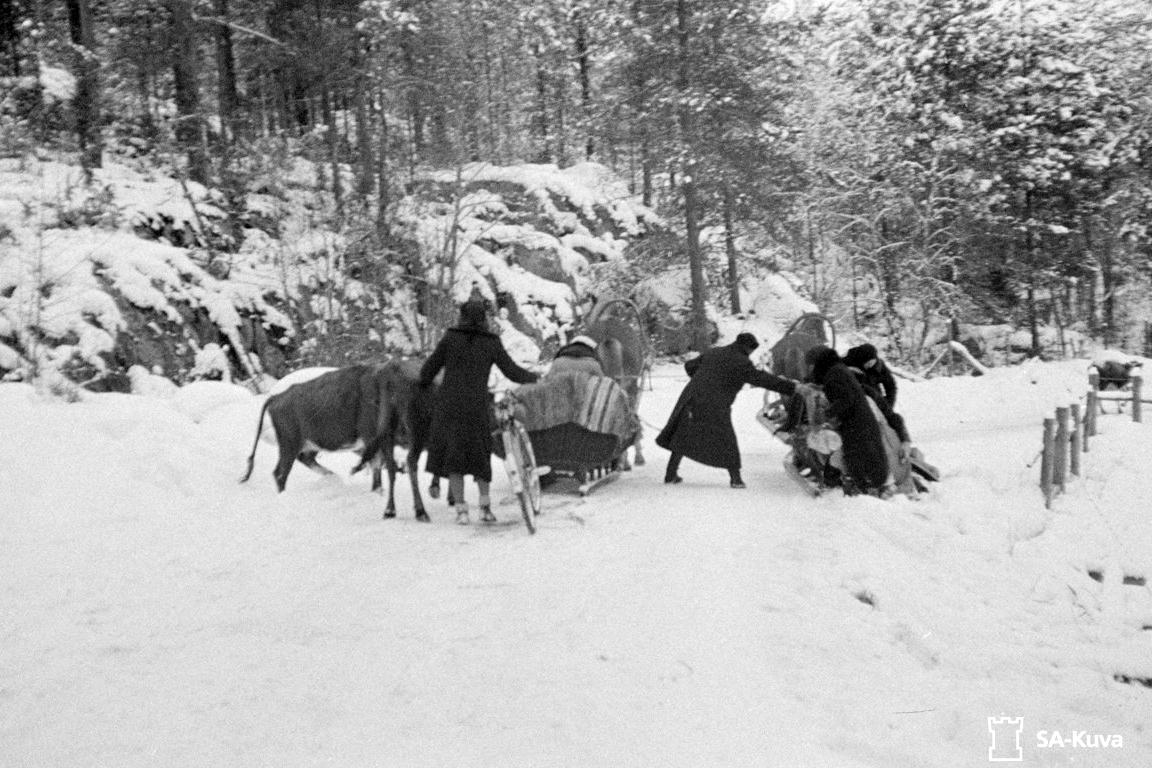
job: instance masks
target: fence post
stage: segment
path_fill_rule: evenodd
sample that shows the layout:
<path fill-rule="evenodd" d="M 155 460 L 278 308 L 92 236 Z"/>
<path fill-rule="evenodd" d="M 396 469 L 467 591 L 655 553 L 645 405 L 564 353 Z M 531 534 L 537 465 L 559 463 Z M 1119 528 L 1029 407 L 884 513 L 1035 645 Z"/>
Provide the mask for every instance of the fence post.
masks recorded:
<path fill-rule="evenodd" d="M 1097 390 L 1091 389 L 1087 394 L 1086 412 L 1084 417 L 1085 421 L 1085 428 L 1084 451 L 1088 451 L 1089 437 L 1093 437 L 1097 434 L 1096 421 L 1098 410 L 1098 403 Z"/>
<path fill-rule="evenodd" d="M 1053 453 L 1054 429 L 1054 418 L 1045 418 L 1043 424 L 1043 443 L 1041 469 L 1041 488 L 1044 496 L 1046 508 L 1050 507 L 1052 495 Z"/>
<path fill-rule="evenodd" d="M 1074 403 L 1070 405 L 1071 422 L 1072 430 L 1070 435 L 1071 445 L 1069 454 L 1070 460 L 1070 474 L 1077 477 L 1080 477 L 1080 458 L 1082 439 L 1082 435 L 1081 412 L 1079 403 Z"/>
<path fill-rule="evenodd" d="M 1132 377 L 1132 390 L 1133 394 L 1132 403 L 1132 413 L 1133 421 L 1138 422 L 1142 422 L 1142 376 L 1137 374 Z"/>
<path fill-rule="evenodd" d="M 1066 488 L 1069 437 L 1068 420 L 1069 408 L 1059 406 L 1056 410 L 1056 428 L 1053 469 L 1054 481 L 1060 492 L 1064 492 Z"/>

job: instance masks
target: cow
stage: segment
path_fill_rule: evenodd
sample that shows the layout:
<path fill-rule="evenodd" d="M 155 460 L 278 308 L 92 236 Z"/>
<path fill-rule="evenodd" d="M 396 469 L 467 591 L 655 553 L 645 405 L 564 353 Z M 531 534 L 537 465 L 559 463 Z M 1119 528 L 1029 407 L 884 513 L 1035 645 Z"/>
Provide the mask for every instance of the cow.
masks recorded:
<path fill-rule="evenodd" d="M 293 386 L 268 398 L 261 410 L 257 433 L 242 483 L 250 478 L 266 412 L 271 419 L 279 447 L 279 460 L 273 474 L 280 492 L 284 490 L 289 473 L 296 459 L 320 474 L 333 474 L 315 460 L 318 452 L 352 449 L 361 450 L 361 460 L 354 472 L 370 464 L 372 468 L 372 490 L 381 491 L 381 463 L 388 469 L 389 486 L 384 518 L 395 517 L 394 485 L 397 468 L 393 455 L 394 445 L 408 445 L 407 463 L 417 521 L 429 521 L 418 486 L 416 466 L 426 444 L 431 418 L 430 400 L 435 392 L 418 387 L 419 362 L 394 360 L 378 365 L 360 364 L 338 369 Z"/>

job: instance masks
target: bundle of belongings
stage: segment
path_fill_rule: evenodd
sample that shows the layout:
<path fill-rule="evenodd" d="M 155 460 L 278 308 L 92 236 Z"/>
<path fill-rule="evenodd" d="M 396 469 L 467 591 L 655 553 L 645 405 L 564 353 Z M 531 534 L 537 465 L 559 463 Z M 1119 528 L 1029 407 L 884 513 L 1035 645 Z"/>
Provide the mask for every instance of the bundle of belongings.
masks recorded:
<path fill-rule="evenodd" d="M 784 461 L 785 471 L 812 495 L 820 495 L 825 489 L 842 487 L 847 495 L 857 492 L 847 474 L 843 458 L 843 438 L 827 421 L 827 400 L 817 386 L 782 401 L 773 401 L 768 392 L 765 397 L 765 406 L 757 416 L 757 420 L 791 448 Z M 888 480 L 882 489 L 877 489 L 877 495 L 887 499 L 898 492 L 913 498 L 928 489 L 927 482 L 940 480 L 939 470 L 927 462 L 919 448 L 911 446 L 902 417 L 869 396 L 868 401 L 879 427 L 889 470 Z"/>
<path fill-rule="evenodd" d="M 516 414 L 529 433 L 542 431 L 564 424 L 574 424 L 592 432 L 616 435 L 622 446 L 629 444 L 639 428 L 638 420 L 631 411 L 628 397 L 613 379 L 576 370 L 551 373 L 540 382 L 521 386 L 514 392 L 517 403 Z"/>
<path fill-rule="evenodd" d="M 1098 371 L 1098 385 L 1100 390 L 1123 390 L 1129 387 L 1134 370 L 1142 367 L 1142 361 L 1128 357 L 1118 353 L 1101 354 L 1091 365 Z"/>

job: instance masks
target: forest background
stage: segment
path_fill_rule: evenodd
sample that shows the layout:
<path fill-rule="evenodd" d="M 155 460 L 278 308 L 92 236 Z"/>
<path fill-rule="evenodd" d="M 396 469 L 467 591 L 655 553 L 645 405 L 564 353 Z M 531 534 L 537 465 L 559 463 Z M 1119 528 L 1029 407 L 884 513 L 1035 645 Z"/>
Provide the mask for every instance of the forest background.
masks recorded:
<path fill-rule="evenodd" d="M 380 351 L 424 351 L 452 319 L 453 306 L 468 290 L 496 298 L 537 347 L 556 344 L 588 295 L 639 295 L 638 286 L 658 275 L 683 286 L 682 298 L 643 308 L 664 352 L 701 348 L 715 339 L 718 316 L 748 319 L 758 284 L 780 278 L 841 327 L 875 340 L 899 364 L 923 372 L 955 338 L 985 360 L 1071 355 L 1087 340 L 1148 355 L 1152 154 L 1152 3 L 1103 0 L 891 0 L 766 2 L 743 0 L 177 0 L 0 0 L 0 151 L 6 172 L 40 178 L 61 165 L 79 170 L 67 188 L 0 208 L 0 248 L 19 255 L 20 266 L 1 268 L 0 368 L 33 372 L 50 361 L 87 382 L 137 363 L 175 378 L 190 375 L 196 354 L 217 341 L 230 348 L 231 368 L 253 372 L 311 362 L 335 364 Z M 281 289 L 258 288 L 235 306 L 248 325 L 186 295 L 179 313 L 126 318 L 149 302 L 116 296 L 119 313 L 79 312 L 114 341 L 85 352 L 84 332 L 43 321 L 65 279 L 51 270 L 52 232 L 123 229 L 182 250 L 191 262 L 176 270 L 184 281 L 234 280 L 257 242 L 279 242 L 268 261 L 280 276 Z M 568 292 L 512 290 L 506 268 L 480 267 L 471 248 L 510 222 L 546 230 L 539 210 L 510 203 L 540 191 L 523 179 L 541 176 L 565 259 L 541 268 L 522 232 L 489 248 L 507 265 L 547 277 Z M 187 214 L 118 220 L 109 166 L 170 181 Z M 164 323 L 181 326 L 187 354 L 138 359 L 121 350 L 148 327 L 164 337 Z M 577 193 L 559 194 L 555 178 L 570 171 L 613 179 L 608 196 L 582 208 Z M 285 249 L 289 217 L 303 223 L 294 234 L 324 232 L 323 247 Z M 304 172 L 306 197 L 283 191 Z M 626 212 L 612 206 L 633 195 L 640 204 Z M 109 284 L 107 256 L 93 278 Z M 324 263 L 300 278 L 305 261 Z"/>

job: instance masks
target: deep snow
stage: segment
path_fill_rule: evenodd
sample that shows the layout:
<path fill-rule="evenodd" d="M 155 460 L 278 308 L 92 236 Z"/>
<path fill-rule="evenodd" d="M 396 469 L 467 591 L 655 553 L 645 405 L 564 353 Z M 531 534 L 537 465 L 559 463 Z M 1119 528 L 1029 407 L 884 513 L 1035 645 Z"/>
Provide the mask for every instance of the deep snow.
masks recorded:
<path fill-rule="evenodd" d="M 649 444 L 649 463 L 583 501 L 549 494 L 536 537 L 528 536 L 511 503 L 496 509 L 506 526 L 458 528 L 442 502 L 431 502 L 432 525 L 416 524 L 403 486 L 400 519 L 386 522 L 364 475 L 347 478 L 351 455 L 321 457 L 341 475 L 322 479 L 298 465 L 279 496 L 270 477 L 276 450 L 262 441 L 252 481 L 238 485 L 261 401 L 237 386 L 205 382 L 143 395 L 90 395 L 74 405 L 44 398 L 26 384 L 0 384 L 0 755 L 5 766 L 769 766 L 978 766 L 989 761 L 989 716 L 1023 717 L 1023 765 L 1152 766 L 1152 689 L 1117 682 L 1113 675 L 1152 676 L 1152 594 L 1136 577 L 1151 577 L 1152 426 L 1106 415 L 1085 459 L 1085 474 L 1046 512 L 1037 485 L 1041 418 L 1084 393 L 1086 360 L 995 370 L 990 376 L 901 383 L 900 404 L 916 442 L 946 475 L 931 495 L 918 501 L 806 496 L 780 469 L 785 449 L 753 420 L 762 392 L 745 389 L 734 408 L 749 490 L 730 491 L 723 472 L 685 462 L 681 487 L 659 483 L 666 454 Z M 641 407 L 648 426 L 661 424 L 686 378 L 676 367 L 661 367 Z M 1121 735 L 1121 748 L 1038 747 L 1040 731 Z M 497 467 L 496 497 L 507 496 Z"/>

